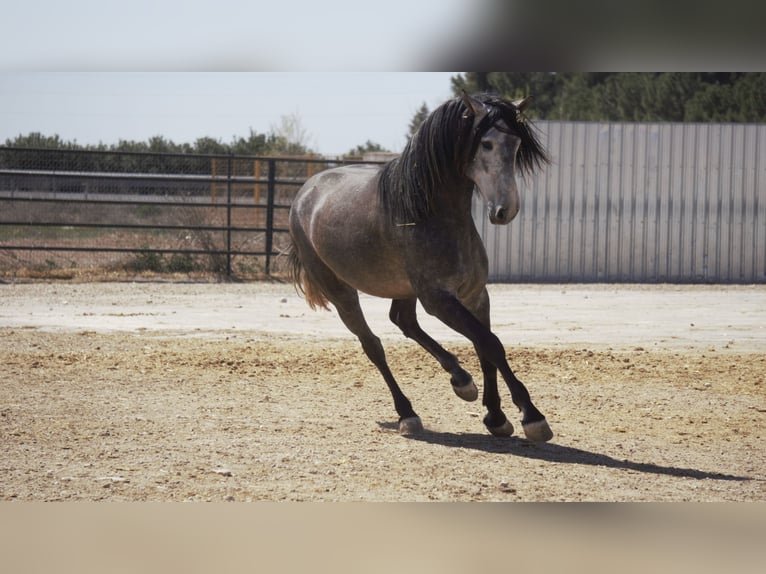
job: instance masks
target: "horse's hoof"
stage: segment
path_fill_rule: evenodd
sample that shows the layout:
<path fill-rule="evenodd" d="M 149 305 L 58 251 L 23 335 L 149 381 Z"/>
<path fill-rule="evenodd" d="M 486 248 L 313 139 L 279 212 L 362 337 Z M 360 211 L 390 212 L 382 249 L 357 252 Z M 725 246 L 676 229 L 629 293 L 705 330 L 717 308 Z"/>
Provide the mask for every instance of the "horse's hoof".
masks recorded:
<path fill-rule="evenodd" d="M 514 432 L 514 428 L 510 421 L 506 419 L 504 423 L 501 425 L 494 427 L 487 426 L 487 428 L 491 434 L 497 437 L 507 437 L 512 436 Z"/>
<path fill-rule="evenodd" d="M 458 386 L 452 385 L 453 390 L 457 396 L 466 401 L 470 402 L 475 401 L 478 397 L 478 390 L 472 378 L 471 378 L 468 383 Z"/>
<path fill-rule="evenodd" d="M 532 422 L 521 425 L 528 440 L 535 442 L 547 442 L 553 438 L 553 434 L 546 420 L 542 418 L 542 420 Z"/>
<path fill-rule="evenodd" d="M 406 435 L 415 434 L 423 431 L 423 426 L 420 417 L 414 416 L 415 417 L 404 418 L 399 421 L 399 434 Z"/>

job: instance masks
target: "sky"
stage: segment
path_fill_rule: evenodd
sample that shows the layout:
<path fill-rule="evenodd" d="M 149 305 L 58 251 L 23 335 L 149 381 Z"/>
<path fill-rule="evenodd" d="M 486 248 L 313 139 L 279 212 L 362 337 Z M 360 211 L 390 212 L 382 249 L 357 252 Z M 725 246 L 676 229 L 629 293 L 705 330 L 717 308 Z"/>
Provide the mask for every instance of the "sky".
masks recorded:
<path fill-rule="evenodd" d="M 355 0 L 85 0 L 25 0 L 4 11 L 0 23 L 0 142 L 36 131 L 85 144 L 147 139 L 158 134 L 181 144 L 207 136 L 227 142 L 236 137 L 268 132 L 285 116 L 297 115 L 314 151 L 327 155 L 341 154 L 370 140 L 392 151 L 401 151 L 411 118 L 424 101 L 432 109 L 451 96 L 450 72 L 416 70 L 491 69 L 635 70 L 706 69 L 762 69 L 766 48 L 762 31 L 763 11 L 732 9 L 746 0 L 730 0 L 725 11 L 711 0 L 696 0 L 696 11 L 668 10 L 666 3 L 650 2 L 487 0 L 387 0 L 378 3 Z"/>
<path fill-rule="evenodd" d="M 429 69 L 426 62 L 444 46 L 452 45 L 479 24 L 478 0 L 386 0 L 385 4 L 345 0 L 259 2 L 255 0 L 69 0 L 26 0 L 5 11 L 0 22 L 0 143 L 34 131 L 88 144 L 147 139 L 159 134 L 180 144 L 208 136 L 226 142 L 254 131 L 266 134 L 286 116 L 298 116 L 312 149 L 326 155 L 342 154 L 370 140 L 392 151 L 402 150 L 411 117 L 424 102 L 432 109 L 451 97 L 450 72 L 420 73 L 407 70 Z"/>
<path fill-rule="evenodd" d="M 0 71 L 0 143 L 31 132 L 53 135 L 82 144 L 117 143 L 120 139 L 144 141 L 158 134 L 177 143 L 192 143 L 199 137 L 212 137 L 226 143 L 239 136 L 246 137 L 251 129 L 258 133 L 267 133 L 278 127 L 283 116 L 297 116 L 306 134 L 309 147 L 323 155 L 339 155 L 370 140 L 392 151 L 399 152 L 405 143 L 410 120 L 423 102 L 432 110 L 452 96 L 450 80 L 454 72 L 368 72 L 360 73 L 338 72 L 92 72 Z"/>

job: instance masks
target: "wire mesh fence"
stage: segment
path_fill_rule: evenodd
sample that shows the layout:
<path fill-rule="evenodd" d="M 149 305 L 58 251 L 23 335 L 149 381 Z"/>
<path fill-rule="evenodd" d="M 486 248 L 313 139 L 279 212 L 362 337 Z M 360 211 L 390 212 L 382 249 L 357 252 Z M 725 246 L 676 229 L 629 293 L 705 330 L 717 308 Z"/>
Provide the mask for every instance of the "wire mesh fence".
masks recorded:
<path fill-rule="evenodd" d="M 314 173 L 343 162 L 312 158 L 282 158 L 249 156 L 137 153 L 0 147 L 0 277 L 108 275 L 175 273 L 247 278 L 279 274 L 284 264 L 278 256 L 287 244 L 287 215 L 292 199 L 303 182 Z"/>

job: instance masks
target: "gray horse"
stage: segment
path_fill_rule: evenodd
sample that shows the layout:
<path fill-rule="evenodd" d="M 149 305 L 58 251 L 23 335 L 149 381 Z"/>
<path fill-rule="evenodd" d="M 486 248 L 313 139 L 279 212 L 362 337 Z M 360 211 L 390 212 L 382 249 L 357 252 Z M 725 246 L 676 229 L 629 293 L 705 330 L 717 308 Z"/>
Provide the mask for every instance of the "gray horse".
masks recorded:
<path fill-rule="evenodd" d="M 486 252 L 471 216 L 471 201 L 475 187 L 486 201 L 492 224 L 507 224 L 517 215 L 520 205 L 515 169 L 529 173 L 549 160 L 523 113 L 529 98 L 512 103 L 493 95 L 461 96 L 435 109 L 422 124 L 400 156 L 381 166 L 344 166 L 319 173 L 304 183 L 291 208 L 289 222 L 292 244 L 289 252 L 293 280 L 312 308 L 334 306 L 347 328 L 359 338 L 365 353 L 382 374 L 392 394 L 402 434 L 419 432 L 423 424 L 391 373 L 379 338 L 370 330 L 359 303 L 358 291 L 392 300 L 390 319 L 408 336 L 431 353 L 450 375 L 454 392 L 465 401 L 477 400 L 478 391 L 470 374 L 461 367 L 458 360 L 422 330 L 415 317 L 418 299 L 425 310 L 473 342 L 484 376 L 483 403 L 488 411 L 483 422 L 494 436 L 510 436 L 514 429 L 502 410 L 497 384 L 498 369 L 522 415 L 522 426 L 528 440 L 549 441 L 553 435 L 546 419 L 532 403 L 529 393 L 509 367 L 503 345 L 490 329 L 490 303 L 486 286 L 488 267 Z"/>

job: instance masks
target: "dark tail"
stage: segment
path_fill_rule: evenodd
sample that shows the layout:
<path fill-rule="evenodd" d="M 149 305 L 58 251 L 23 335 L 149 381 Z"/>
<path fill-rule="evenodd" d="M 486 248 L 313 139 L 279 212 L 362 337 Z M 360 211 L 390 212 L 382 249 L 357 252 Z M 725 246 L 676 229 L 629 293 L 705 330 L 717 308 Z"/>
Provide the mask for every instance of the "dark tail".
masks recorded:
<path fill-rule="evenodd" d="M 297 291 L 303 294 L 309 306 L 314 310 L 318 308 L 322 308 L 329 311 L 329 302 L 319 286 L 312 278 L 304 266 L 297 249 L 293 241 L 291 241 L 286 253 L 289 259 L 289 276 Z"/>

